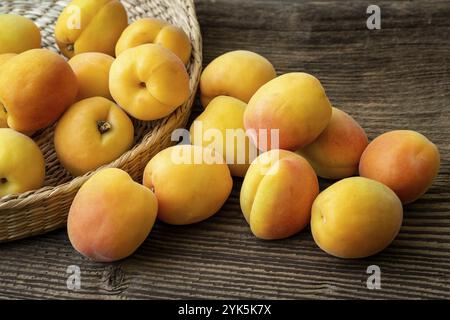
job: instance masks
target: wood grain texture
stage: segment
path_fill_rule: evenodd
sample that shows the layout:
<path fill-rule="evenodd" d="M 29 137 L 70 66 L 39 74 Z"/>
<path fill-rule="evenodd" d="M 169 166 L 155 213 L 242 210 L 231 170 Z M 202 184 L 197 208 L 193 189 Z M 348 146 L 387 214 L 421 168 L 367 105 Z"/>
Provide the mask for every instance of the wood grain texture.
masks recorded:
<path fill-rule="evenodd" d="M 438 145 L 443 160 L 440 173 L 434 185 L 422 199 L 405 207 L 405 220 L 399 236 L 386 251 L 368 259 L 347 261 L 328 256 L 315 245 L 308 229 L 287 240 L 268 242 L 254 239 L 242 216 L 239 205 L 239 191 L 242 180 L 236 180 L 232 195 L 221 211 L 209 220 L 193 226 L 173 227 L 158 223 L 147 241 L 132 257 L 114 264 L 97 264 L 84 259 L 73 250 L 64 230 L 0 246 L 0 298 L 94 298 L 115 299 L 138 298 L 276 298 L 284 299 L 315 298 L 450 298 L 450 43 L 450 1 L 378 1 L 382 11 L 382 30 L 372 31 L 366 29 L 366 10 L 368 3 L 364 1 L 338 1 L 198 0 L 197 9 L 204 39 L 205 64 L 224 52 L 236 49 L 246 49 L 261 53 L 273 62 L 280 74 L 292 71 L 306 71 L 315 75 L 322 81 L 332 102 L 355 117 L 373 138 L 388 130 L 409 128 L 423 133 Z M 68 290 L 66 269 L 70 264 L 81 267 L 82 289 L 76 292 Z M 380 266 L 382 273 L 382 290 L 368 290 L 366 268 L 373 264 Z M 330 181 L 321 181 L 323 189 Z"/>

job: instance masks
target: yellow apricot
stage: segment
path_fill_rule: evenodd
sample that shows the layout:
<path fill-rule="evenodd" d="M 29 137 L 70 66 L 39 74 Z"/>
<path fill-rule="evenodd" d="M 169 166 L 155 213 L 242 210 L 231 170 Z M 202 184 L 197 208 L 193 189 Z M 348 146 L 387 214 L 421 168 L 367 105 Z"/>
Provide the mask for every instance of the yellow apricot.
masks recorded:
<path fill-rule="evenodd" d="M 334 256 L 342 258 L 364 258 L 375 254 L 385 249 L 394 239 L 398 233 L 402 224 L 403 214 L 402 204 L 394 192 L 383 184 L 373 180 L 361 177 L 350 177 L 335 183 L 320 194 L 315 201 L 312 208 L 311 227 L 312 234 L 317 245 L 326 252 Z"/>
<path fill-rule="evenodd" d="M 253 94 L 263 85 L 276 77 L 276 72 L 272 64 L 264 57 L 254 52 L 241 50 L 226 53 L 213 60 L 205 69 L 202 74 L 200 82 L 201 100 L 203 107 L 206 107 L 213 98 L 222 95 L 234 97 L 246 103 L 248 103 Z"/>
<path fill-rule="evenodd" d="M 226 96 L 219 96 L 213 99 L 201 115 L 195 120 L 190 129 L 191 140 L 193 144 L 205 147 L 211 147 L 223 155 L 228 165 L 233 176 L 243 177 L 251 163 L 257 157 L 257 150 L 246 135 L 243 122 L 243 117 L 246 105 L 245 103 L 237 99 Z"/>
<path fill-rule="evenodd" d="M 114 56 L 115 52 L 115 46 L 121 34 L 128 24 L 127 12 L 119 0 L 72 0 L 63 11 L 56 22 L 55 31 L 55 35 L 56 41 L 61 51 L 66 57 L 71 58 L 75 55 L 86 52 L 99 52 Z"/>
<path fill-rule="evenodd" d="M 103 97 L 95 97 L 86 99 L 80 101 L 71 106 L 58 122 L 55 130 L 54 139 L 55 148 L 58 158 L 63 166 L 74 176 L 79 176 L 94 170 L 115 160 L 132 147 L 134 136 L 134 130 L 132 122 L 124 111 L 113 102 Z"/>
<path fill-rule="evenodd" d="M 310 222 L 311 206 L 319 191 L 317 176 L 312 168 L 304 158 L 293 152 L 282 150 L 272 150 L 260 155 L 251 165 L 246 175 L 241 189 L 240 202 L 245 219 L 249 223 L 251 230 L 256 237 L 269 240 L 289 237 L 301 231 Z"/>
<path fill-rule="evenodd" d="M 77 77 L 78 81 L 79 91 L 78 89 L 77 101 L 97 96 L 106 98 L 112 100 L 109 88 L 109 74 L 111 66 L 114 61 L 114 58 L 106 54 L 95 52 L 89 52 L 76 55 L 68 62 Z"/>
<path fill-rule="evenodd" d="M 183 225 L 196 223 L 204 220 L 215 214 L 223 205 L 231 192 L 233 183 L 230 172 L 221 155 L 216 153 L 210 149 L 206 149 L 199 146 L 185 145 L 178 145 L 161 151 L 146 166 L 143 179 L 144 185 L 153 190 L 158 200 L 158 218 L 165 223 L 176 225 Z"/>
<path fill-rule="evenodd" d="M 188 63 L 190 58 L 192 49 L 190 40 L 186 33 L 181 28 L 171 25 L 164 21 L 153 18 L 144 18 L 136 21 L 129 25 L 123 32 L 117 43 L 115 51 L 117 56 L 127 49 L 144 44 L 152 43 L 161 45 L 170 50 L 182 60 L 184 64 Z"/>
<path fill-rule="evenodd" d="M 0 14 L 0 54 L 9 53 L 13 53 L 18 54 L 33 49 L 41 48 L 41 36 L 39 28 L 29 19 L 22 16 L 11 14 Z"/>
<path fill-rule="evenodd" d="M 190 94 L 189 80 L 189 76 L 183 63 L 176 55 L 169 50 L 159 45 L 153 44 L 146 44 L 125 50 L 111 65 L 109 84 L 111 94 L 116 102 L 129 114 L 135 118 L 146 121 L 159 119 L 168 116 L 188 99 Z"/>
<path fill-rule="evenodd" d="M 304 73 L 288 73 L 268 82 L 257 91 L 248 104 L 244 116 L 244 123 L 254 144 L 261 150 L 268 150 L 277 148 L 295 151 L 311 143 L 319 136 L 329 123 L 332 112 L 332 107 L 319 80 L 310 74 Z M 267 143 L 260 138 L 261 131 L 268 131 Z M 279 132 L 278 141 L 273 141 L 271 133 Z"/>
<path fill-rule="evenodd" d="M 32 190 L 38 189 L 43 186 L 45 175 L 45 162 L 42 152 L 33 140 L 25 135 L 8 128 L 0 128 L 0 198 L 7 195 L 17 194 Z"/>

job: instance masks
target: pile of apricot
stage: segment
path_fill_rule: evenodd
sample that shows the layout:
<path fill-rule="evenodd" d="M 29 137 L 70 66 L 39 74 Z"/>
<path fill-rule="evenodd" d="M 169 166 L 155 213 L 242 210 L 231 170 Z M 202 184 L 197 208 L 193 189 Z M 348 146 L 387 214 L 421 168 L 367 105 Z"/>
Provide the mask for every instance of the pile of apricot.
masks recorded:
<path fill-rule="evenodd" d="M 140 19 L 128 25 L 127 12 L 119 0 L 73 0 L 62 12 L 55 25 L 55 40 L 62 55 L 42 48 L 40 31 L 33 21 L 21 16 L 10 14 L 0 14 L 0 129 L 0 138 L 5 159 L 0 162 L 0 196 L 21 193 L 40 188 L 45 181 L 45 165 L 42 154 L 38 147 L 28 147 L 39 133 L 55 124 L 54 135 L 54 146 L 61 165 L 73 176 L 83 175 L 117 159 L 133 146 L 135 138 L 132 118 L 143 121 L 156 120 L 167 116 L 186 101 L 191 94 L 188 73 L 186 67 L 191 55 L 191 41 L 183 30 L 166 22 L 151 17 Z M 15 150 L 13 155 L 3 147 L 10 140 L 8 148 Z M 34 164 L 31 168 L 23 169 L 30 162 Z M 14 159 L 14 165 L 6 163 L 9 159 Z"/>
<path fill-rule="evenodd" d="M 166 224 L 183 225 L 197 223 L 214 215 L 225 203 L 233 187 L 233 176 L 243 178 L 240 200 L 243 216 L 255 237 L 270 240 L 292 237 L 310 224 L 313 237 L 318 246 L 329 254 L 343 258 L 362 258 L 381 252 L 395 239 L 402 225 L 403 205 L 418 200 L 429 188 L 438 174 L 440 159 L 437 147 L 420 133 L 408 130 L 389 131 L 370 142 L 363 128 L 348 113 L 332 105 L 321 82 L 314 76 L 302 72 L 279 75 L 269 61 L 257 53 L 241 50 L 226 53 L 212 61 L 203 72 L 200 83 L 200 99 L 205 111 L 193 122 L 189 132 L 190 141 L 161 151 L 145 166 L 141 185 L 120 169 L 104 169 L 97 172 L 81 187 L 72 204 L 68 218 L 68 232 L 71 243 L 81 254 L 96 261 L 115 261 L 131 255 L 149 235 L 157 218 Z M 31 22 L 21 17 L 6 15 L 0 16 L 0 46 L 0 101 L 3 107 L 0 113 L 0 125 L 10 129 L 0 129 L 0 196 L 38 188 L 45 179 L 44 161 L 39 149 L 27 135 L 56 123 L 55 148 L 61 164 L 74 176 L 85 174 L 117 159 L 134 144 L 132 118 L 147 121 L 163 118 L 171 113 L 190 97 L 189 78 L 185 67 L 191 56 L 191 43 L 184 31 L 165 22 L 151 18 L 139 20 L 128 26 L 126 12 L 119 1 L 74 0 L 70 5 L 79 7 L 83 17 L 77 29 L 72 28 L 71 10 L 63 11 L 56 26 L 56 39 L 62 53 L 69 58 L 68 62 L 55 53 L 42 49 L 32 49 L 40 45 L 39 32 Z M 317 176 L 338 181 L 321 192 Z M 1 33 L 8 24 L 14 25 L 15 35 Z"/>
<path fill-rule="evenodd" d="M 113 168 L 105 170 L 94 176 L 80 191 L 69 214 L 69 236 L 76 249 L 88 257 L 102 261 L 113 261 L 132 253 L 145 237 L 140 236 L 131 250 L 121 245 L 130 239 L 132 230 L 142 236 L 141 230 L 150 231 L 145 221 L 158 219 L 167 224 L 184 225 L 203 221 L 218 212 L 229 196 L 233 183 L 232 176 L 244 178 L 240 198 L 243 215 L 255 237 L 268 240 L 286 238 L 296 234 L 310 224 L 313 237 L 319 247 L 330 254 L 343 258 L 362 258 L 378 253 L 388 246 L 399 232 L 403 218 L 403 205 L 421 197 L 431 185 L 438 172 L 440 160 L 436 146 L 418 132 L 404 130 L 387 132 L 369 143 L 365 130 L 348 114 L 332 106 L 319 80 L 307 73 L 293 73 L 277 76 L 271 63 L 260 55 L 246 51 L 234 51 L 223 55 L 209 64 L 201 78 L 201 100 L 205 109 L 192 124 L 190 130 L 190 144 L 181 144 L 162 151 L 149 162 L 143 174 L 143 185 L 153 192 L 147 197 L 152 209 L 147 218 L 141 216 L 144 197 L 140 200 L 113 186 L 120 183 L 116 178 L 132 180 Z M 318 176 L 328 179 L 340 180 L 319 194 Z M 131 217 L 140 217 L 142 223 L 124 221 Z M 125 225 L 138 225 L 137 229 L 120 229 Z M 138 196 L 142 189 L 141 185 L 133 183 Z M 97 221 L 109 224 L 99 229 Z M 136 215 L 122 214 L 135 209 Z"/>

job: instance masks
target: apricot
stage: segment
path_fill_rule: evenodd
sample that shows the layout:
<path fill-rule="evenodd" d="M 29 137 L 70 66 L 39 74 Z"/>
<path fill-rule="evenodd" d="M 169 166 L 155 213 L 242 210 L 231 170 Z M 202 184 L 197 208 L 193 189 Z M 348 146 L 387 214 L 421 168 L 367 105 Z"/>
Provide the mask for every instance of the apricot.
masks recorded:
<path fill-rule="evenodd" d="M 362 155 L 359 167 L 360 175 L 383 183 L 393 190 L 401 200 L 404 205 L 413 202 L 425 194 L 432 184 L 438 173 L 440 165 L 440 156 L 438 148 L 429 140 L 424 136 L 418 132 L 407 130 L 397 130 L 383 134 L 372 141 Z"/>
<path fill-rule="evenodd" d="M 115 51 L 117 56 L 127 49 L 141 45 L 151 43 L 158 44 L 170 50 L 178 56 L 184 64 L 188 63 L 190 59 L 192 49 L 190 40 L 186 33 L 180 28 L 158 19 L 152 18 L 145 18 L 136 21 L 129 25 L 123 32 L 116 45 Z"/>
<path fill-rule="evenodd" d="M 22 16 L 11 14 L 0 14 L 0 54 L 9 53 L 21 53 L 33 49 L 41 48 L 41 36 L 39 28 L 29 19 Z"/>
<path fill-rule="evenodd" d="M 314 200 L 320 191 L 317 177 L 312 167 L 304 158 L 293 152 L 282 150 L 272 150 L 260 155 L 250 166 L 243 183 L 240 196 L 241 209 L 254 235 L 259 238 L 269 240 L 287 238 L 299 232 L 306 227 L 310 220 L 311 208 Z"/>
<path fill-rule="evenodd" d="M 306 73 L 288 73 L 268 82 L 259 89 L 251 99 L 244 114 L 244 123 L 252 141 L 260 150 L 268 150 L 277 148 L 295 151 L 313 142 L 322 132 L 326 127 L 331 119 L 332 107 L 319 80 L 313 76 Z M 272 132 L 278 132 L 278 141 L 273 141 Z M 263 132 L 267 132 L 266 140 L 260 140 Z"/>
<path fill-rule="evenodd" d="M 193 144 L 205 147 L 211 147 L 218 152 L 222 154 L 228 165 L 233 176 L 243 177 L 251 163 L 256 158 L 257 152 L 256 147 L 252 144 L 246 135 L 243 123 L 243 115 L 245 110 L 246 104 L 238 99 L 226 96 L 219 96 L 213 99 L 201 115 L 195 120 L 191 126 L 190 131 L 191 140 Z"/>
<path fill-rule="evenodd" d="M 18 131 L 26 133 L 44 128 L 54 123 L 73 102 L 76 96 L 78 88 L 76 77 L 68 63 L 60 55 L 45 49 L 33 49 L 11 58 L 7 63 L 3 64 L 0 75 L 0 104 L 6 109 L 8 126 Z"/>
<path fill-rule="evenodd" d="M 276 77 L 276 72 L 272 64 L 264 57 L 254 52 L 241 50 L 226 53 L 216 58 L 206 67 L 201 76 L 200 85 L 202 107 L 206 107 L 213 98 L 223 95 L 233 97 L 247 103 L 256 91 L 263 85 Z"/>
<path fill-rule="evenodd" d="M 144 185 L 153 190 L 158 200 L 158 218 L 165 223 L 176 225 L 185 225 L 200 222 L 214 215 L 223 205 L 231 192 L 233 182 L 228 167 L 224 162 L 222 156 L 210 149 L 189 145 L 179 145 L 160 151 L 147 165 L 144 172 L 143 181 Z"/>
<path fill-rule="evenodd" d="M 100 96 L 79 101 L 70 107 L 68 111 L 62 116 L 57 125 L 55 130 L 54 141 L 56 153 L 62 165 L 74 176 L 79 176 L 96 169 L 115 160 L 132 147 L 134 136 L 134 129 L 131 121 L 124 111 L 113 102 Z"/>
<path fill-rule="evenodd" d="M 352 176 L 358 174 L 358 167 L 361 156 L 368 144 L 368 139 L 364 130 L 353 118 L 343 111 L 333 107 L 331 119 L 328 125 L 315 141 L 298 151 L 298 153 L 307 159 L 316 172 L 318 176 L 329 179 L 340 179 Z"/>
<path fill-rule="evenodd" d="M 74 248 L 83 255 L 95 261 L 102 262 L 110 262 L 120 260 L 129 256 L 141 245 L 148 236 L 155 222 L 157 211 L 157 201 L 152 191 L 137 183 L 123 170 L 112 168 L 108 168 L 100 171 L 91 177 L 79 190 L 71 206 L 68 216 L 67 228 L 70 241 Z"/>
<path fill-rule="evenodd" d="M 327 253 L 340 258 L 364 258 L 375 254 L 385 249 L 394 239 L 398 233 L 402 224 L 403 211 L 401 202 L 394 192 L 383 184 L 373 180 L 361 177 L 350 177 L 335 183 L 320 194 L 315 201 L 312 208 L 311 229 L 313 237 L 317 245 Z"/>
<path fill-rule="evenodd" d="M 159 45 L 153 44 L 145 44 L 124 51 L 112 64 L 110 72 L 109 84 L 111 94 L 116 102 L 132 116 L 137 119 L 146 121 L 159 119 L 169 115 L 186 101 L 190 95 L 189 76 L 183 63 L 176 55 L 169 50 Z"/>
<path fill-rule="evenodd" d="M 45 163 L 43 155 L 40 149 L 32 139 L 25 135 L 8 128 L 0 128 L 0 198 L 7 195 L 17 194 L 32 190 L 38 189 L 43 186 L 45 175 Z"/>
<path fill-rule="evenodd" d="M 55 30 L 55 35 L 56 41 L 63 55 L 71 59 L 75 55 L 86 52 L 99 52 L 114 56 L 115 50 L 115 46 L 121 34 L 128 24 L 127 12 L 119 0 L 73 0 L 69 4 L 62 12 L 56 23 Z"/>
<path fill-rule="evenodd" d="M 76 55 L 68 62 L 75 74 L 78 80 L 78 94 L 76 99 L 77 101 L 97 96 L 106 98 L 112 100 L 109 88 L 109 74 L 111 66 L 114 61 L 114 58 L 106 54 L 94 52 L 84 53 Z"/>

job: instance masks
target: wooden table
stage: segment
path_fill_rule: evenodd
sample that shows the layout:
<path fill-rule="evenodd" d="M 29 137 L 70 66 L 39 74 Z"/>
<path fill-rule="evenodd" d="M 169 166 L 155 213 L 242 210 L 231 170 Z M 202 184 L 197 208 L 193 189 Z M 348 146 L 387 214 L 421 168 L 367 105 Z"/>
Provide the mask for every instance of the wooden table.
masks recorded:
<path fill-rule="evenodd" d="M 258 240 L 252 236 L 240 210 L 239 199 L 240 180 L 236 180 L 232 196 L 220 212 L 208 221 L 193 226 L 175 227 L 158 223 L 144 245 L 130 258 L 113 264 L 97 264 L 84 259 L 71 248 L 65 229 L 0 246 L 0 298 L 93 298 L 112 299 L 135 298 L 421 298 L 450 298 L 450 128 L 450 1 L 377 1 L 381 9 L 382 30 L 367 30 L 367 1 L 339 1 L 199 0 L 196 5 L 203 33 L 205 64 L 220 54 L 235 49 L 246 49 L 258 52 L 271 60 L 279 72 L 306 71 L 315 75 L 322 81 L 333 104 L 347 111 L 359 121 L 372 139 L 385 131 L 406 128 L 422 132 L 439 146 L 442 158 L 440 174 L 431 190 L 419 201 L 405 207 L 405 220 L 400 234 L 393 244 L 382 253 L 369 259 L 348 261 L 334 258 L 321 251 L 313 242 L 309 229 L 287 240 L 269 242 Z M 369 290 L 366 285 L 367 269 L 371 264 L 381 267 L 381 290 Z M 81 290 L 70 291 L 66 285 L 69 265 L 78 265 L 81 271 Z M 321 181 L 322 188 L 331 182 Z"/>

